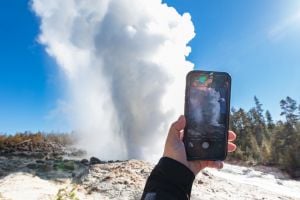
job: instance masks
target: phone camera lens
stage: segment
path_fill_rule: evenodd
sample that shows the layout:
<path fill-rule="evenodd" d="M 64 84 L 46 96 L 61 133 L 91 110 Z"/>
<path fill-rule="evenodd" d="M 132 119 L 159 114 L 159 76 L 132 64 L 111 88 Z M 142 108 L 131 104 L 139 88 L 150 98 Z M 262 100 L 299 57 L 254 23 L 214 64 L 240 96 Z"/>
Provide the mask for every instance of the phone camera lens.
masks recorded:
<path fill-rule="evenodd" d="M 207 142 L 203 142 L 202 144 L 202 148 L 205 149 L 209 148 L 209 143 Z"/>

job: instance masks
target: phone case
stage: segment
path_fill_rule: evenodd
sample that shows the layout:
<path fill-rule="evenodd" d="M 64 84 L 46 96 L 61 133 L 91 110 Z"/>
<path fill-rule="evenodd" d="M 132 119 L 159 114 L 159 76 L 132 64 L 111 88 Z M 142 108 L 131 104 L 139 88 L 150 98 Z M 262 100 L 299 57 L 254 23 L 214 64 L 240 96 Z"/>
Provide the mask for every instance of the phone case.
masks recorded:
<path fill-rule="evenodd" d="M 185 147 L 187 156 L 187 160 L 225 160 L 227 153 L 227 145 L 229 124 L 230 104 L 231 82 L 231 78 L 229 74 L 225 72 L 207 71 L 194 70 L 188 73 L 186 77 L 185 106 L 186 126 L 184 130 L 184 136 L 183 140 Z M 202 119 L 202 121 L 195 123 L 195 116 Z M 215 116 L 219 116 L 218 120 L 212 120 L 213 112 Z M 191 82 L 194 76 L 198 78 L 198 79 L 193 80 L 193 87 Z M 219 78 L 223 81 L 224 85 L 220 84 Z M 202 118 L 208 118 L 209 124 Z M 224 114 L 224 104 L 227 111 Z M 209 85 L 209 82 L 212 86 L 201 86 L 203 85 Z M 196 102 L 201 102 L 199 107 Z M 212 110 L 219 110 L 219 113 Z M 204 101 L 207 99 L 211 98 L 211 100 Z M 217 109 L 213 109 L 215 105 Z M 207 108 L 211 107 L 211 111 Z M 194 115 L 191 110 L 196 113 Z M 191 89 L 194 92 L 191 94 Z M 216 86 L 219 84 L 220 88 Z M 214 84 L 216 88 L 213 88 Z M 192 104 L 195 104 L 193 108 Z M 225 93 L 225 96 L 222 94 Z"/>

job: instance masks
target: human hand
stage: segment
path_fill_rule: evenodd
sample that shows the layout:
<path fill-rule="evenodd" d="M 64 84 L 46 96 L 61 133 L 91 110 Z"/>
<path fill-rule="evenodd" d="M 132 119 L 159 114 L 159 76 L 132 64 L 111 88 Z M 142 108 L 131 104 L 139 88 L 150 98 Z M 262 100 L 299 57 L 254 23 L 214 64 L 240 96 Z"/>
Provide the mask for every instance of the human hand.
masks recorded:
<path fill-rule="evenodd" d="M 178 120 L 171 125 L 166 141 L 163 156 L 171 158 L 185 165 L 186 166 L 196 175 L 203 169 L 207 167 L 220 169 L 224 166 L 222 161 L 187 161 L 186 153 L 183 141 L 182 142 L 184 133 L 183 130 L 186 124 L 186 121 L 184 115 L 180 116 Z M 236 135 L 233 131 L 229 131 L 228 140 L 228 152 L 232 152 L 236 150 L 236 145 L 232 142 L 236 139 Z"/>

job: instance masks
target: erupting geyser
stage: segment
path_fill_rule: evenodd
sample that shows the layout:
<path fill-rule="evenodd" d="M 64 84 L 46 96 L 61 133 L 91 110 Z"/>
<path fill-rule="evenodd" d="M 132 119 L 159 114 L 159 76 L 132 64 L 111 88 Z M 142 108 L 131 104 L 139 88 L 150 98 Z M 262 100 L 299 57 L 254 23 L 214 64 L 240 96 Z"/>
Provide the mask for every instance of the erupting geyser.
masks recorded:
<path fill-rule="evenodd" d="M 190 15 L 186 13 L 181 16 L 174 8 L 169 7 L 160 0 L 32 0 L 32 6 L 33 10 L 41 20 L 39 40 L 45 47 L 48 54 L 55 59 L 64 76 L 67 90 L 68 98 L 65 99 L 68 111 L 67 117 L 79 134 L 79 147 L 86 149 L 88 153 L 98 156 L 103 159 L 116 159 L 135 158 L 152 159 L 160 156 L 170 122 L 176 119 L 178 115 L 183 113 L 185 79 L 186 73 L 193 68 L 193 64 L 185 60 L 191 48 L 186 45 L 195 35 Z"/>

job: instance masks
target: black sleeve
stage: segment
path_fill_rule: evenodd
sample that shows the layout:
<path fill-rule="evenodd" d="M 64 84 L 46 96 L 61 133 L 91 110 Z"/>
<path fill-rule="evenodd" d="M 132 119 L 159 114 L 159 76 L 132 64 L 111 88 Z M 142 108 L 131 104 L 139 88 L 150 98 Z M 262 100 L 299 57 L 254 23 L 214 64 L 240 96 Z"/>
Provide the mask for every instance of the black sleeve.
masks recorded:
<path fill-rule="evenodd" d="M 152 171 L 146 183 L 142 197 L 142 200 L 186 200 L 190 198 L 191 190 L 192 186 L 195 176 L 191 170 L 184 165 L 177 161 L 167 157 L 163 157 L 155 167 Z"/>

